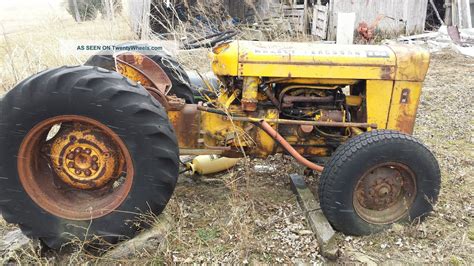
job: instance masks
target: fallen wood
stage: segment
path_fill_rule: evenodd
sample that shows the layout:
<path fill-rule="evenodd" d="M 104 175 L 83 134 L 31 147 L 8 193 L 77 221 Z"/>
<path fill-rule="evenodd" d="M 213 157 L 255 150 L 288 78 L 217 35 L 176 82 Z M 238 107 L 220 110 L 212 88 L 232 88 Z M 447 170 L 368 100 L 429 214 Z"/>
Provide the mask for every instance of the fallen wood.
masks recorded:
<path fill-rule="evenodd" d="M 408 36 L 402 36 L 397 39 L 399 41 L 406 41 L 422 39 L 429 39 L 438 37 L 441 34 L 438 32 L 430 32 L 426 33 L 420 34 Z"/>
<path fill-rule="evenodd" d="M 293 191 L 297 196 L 298 202 L 305 215 L 308 222 L 317 239 L 320 249 L 322 255 L 329 259 L 338 259 L 340 252 L 335 240 L 335 232 L 322 212 L 319 204 L 316 200 L 312 192 L 308 188 L 302 177 L 297 174 L 290 174 L 291 184 Z"/>
<path fill-rule="evenodd" d="M 435 13 L 437 18 L 439 21 L 441 25 L 444 25 L 445 24 L 439 13 L 438 9 L 437 9 L 435 4 L 433 0 L 429 0 L 430 3 Z"/>
<path fill-rule="evenodd" d="M 31 239 L 24 235 L 20 229 L 18 228 L 8 232 L 4 235 L 0 237 L 0 264 L 5 265 L 10 264 L 12 258 L 16 257 L 23 252 L 30 251 L 36 252 L 41 249 L 41 245 L 39 240 L 35 239 L 35 240 Z"/>
<path fill-rule="evenodd" d="M 104 259 L 117 260 L 128 259 L 134 257 L 140 257 L 141 254 L 154 254 L 158 252 L 163 251 L 166 245 L 166 237 L 171 229 L 171 218 L 165 214 L 161 214 L 151 228 L 145 230 L 130 240 L 122 242 L 110 250 L 106 252 L 103 256 Z"/>

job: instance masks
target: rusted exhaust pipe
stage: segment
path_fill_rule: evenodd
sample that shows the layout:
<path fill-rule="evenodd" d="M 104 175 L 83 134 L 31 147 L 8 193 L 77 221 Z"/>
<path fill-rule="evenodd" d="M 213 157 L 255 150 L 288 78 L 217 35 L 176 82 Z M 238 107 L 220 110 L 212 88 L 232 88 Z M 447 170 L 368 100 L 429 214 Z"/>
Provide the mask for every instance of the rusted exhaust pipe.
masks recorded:
<path fill-rule="evenodd" d="M 322 166 L 315 164 L 311 162 L 305 158 L 294 149 L 282 136 L 265 121 L 261 120 L 258 124 L 260 128 L 266 132 L 268 134 L 274 139 L 300 163 L 316 171 L 321 172 L 322 172 L 324 168 Z"/>

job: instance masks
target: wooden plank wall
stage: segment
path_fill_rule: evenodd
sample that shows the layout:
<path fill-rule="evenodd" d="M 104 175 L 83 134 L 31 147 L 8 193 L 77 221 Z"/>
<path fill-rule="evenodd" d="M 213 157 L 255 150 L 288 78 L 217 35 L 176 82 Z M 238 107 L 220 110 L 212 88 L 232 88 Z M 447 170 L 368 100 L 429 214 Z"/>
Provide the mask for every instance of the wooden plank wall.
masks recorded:
<path fill-rule="evenodd" d="M 333 0 L 329 2 L 329 18 L 328 39 L 335 40 L 337 23 L 337 12 L 356 12 L 356 27 L 360 21 L 365 21 L 370 24 L 381 14 L 391 18 L 385 18 L 379 23 L 378 28 L 388 35 L 406 34 L 404 33 L 413 34 L 423 32 L 425 23 L 428 0 L 360 0 L 356 1 L 350 0 Z"/>
<path fill-rule="evenodd" d="M 127 3 L 129 16 L 132 29 L 136 34 L 138 34 L 141 39 L 147 39 L 150 33 L 150 26 L 149 19 L 151 0 L 128 0 Z"/>
<path fill-rule="evenodd" d="M 327 35 L 328 11 L 328 7 L 323 5 L 315 5 L 313 8 L 313 12 L 312 25 L 311 34 L 318 37 L 321 41 L 322 40 L 326 39 Z"/>
<path fill-rule="evenodd" d="M 471 5 L 472 5 L 470 0 L 453 0 L 451 1 L 452 7 L 452 11 L 453 25 L 457 25 L 460 28 L 471 28 L 474 26 L 472 20 L 473 22 L 472 18 L 473 14 L 471 14 Z"/>

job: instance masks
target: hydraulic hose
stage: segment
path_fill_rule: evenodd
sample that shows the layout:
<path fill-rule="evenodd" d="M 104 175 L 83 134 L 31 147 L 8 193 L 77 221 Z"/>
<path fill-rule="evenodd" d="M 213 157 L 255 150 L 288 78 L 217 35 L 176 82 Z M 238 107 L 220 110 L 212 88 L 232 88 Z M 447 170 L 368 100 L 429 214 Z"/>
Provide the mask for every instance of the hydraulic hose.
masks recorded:
<path fill-rule="evenodd" d="M 260 120 L 257 125 L 274 139 L 299 162 L 304 165 L 316 171 L 321 172 L 325 169 L 321 166 L 313 163 L 305 158 L 294 149 L 282 136 L 265 121 L 264 120 Z"/>

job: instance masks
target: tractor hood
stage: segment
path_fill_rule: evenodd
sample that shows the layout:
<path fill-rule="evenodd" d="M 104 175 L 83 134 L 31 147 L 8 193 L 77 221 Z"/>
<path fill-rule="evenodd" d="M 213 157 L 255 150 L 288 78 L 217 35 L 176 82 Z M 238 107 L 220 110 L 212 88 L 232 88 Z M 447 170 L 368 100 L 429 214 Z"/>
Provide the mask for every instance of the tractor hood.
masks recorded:
<path fill-rule="evenodd" d="M 267 42 L 245 41 L 234 41 L 216 46 L 211 54 L 213 72 L 219 76 L 240 76 L 304 78 L 347 79 L 357 79 L 423 81 L 429 65 L 429 52 L 417 46 L 407 45 L 342 45 L 296 42 Z"/>

